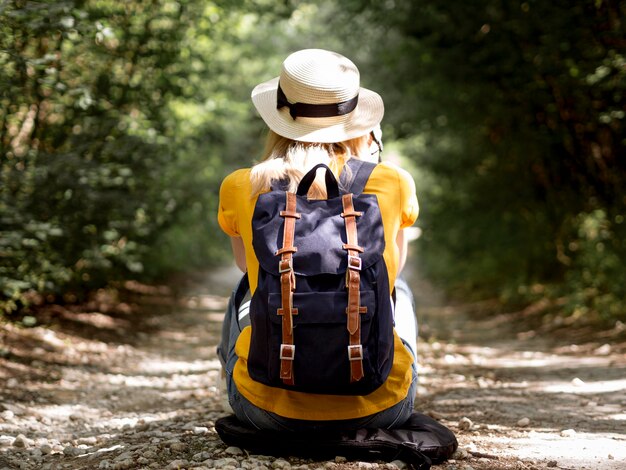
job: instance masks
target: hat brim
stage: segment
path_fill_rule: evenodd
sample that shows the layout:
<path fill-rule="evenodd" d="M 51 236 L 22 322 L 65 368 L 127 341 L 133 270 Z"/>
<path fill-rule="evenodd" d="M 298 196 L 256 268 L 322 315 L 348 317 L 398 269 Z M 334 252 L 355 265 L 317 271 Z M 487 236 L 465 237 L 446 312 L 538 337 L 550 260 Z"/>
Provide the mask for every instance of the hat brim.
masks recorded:
<path fill-rule="evenodd" d="M 258 85 L 252 91 L 251 97 L 254 105 L 264 121 L 272 131 L 280 135 L 296 141 L 328 143 L 340 142 L 365 135 L 375 128 L 382 120 L 384 113 L 384 106 L 382 98 L 374 91 L 361 87 L 357 107 L 347 115 L 328 118 L 292 118 L 287 108 L 277 109 L 277 91 L 279 76 Z"/>

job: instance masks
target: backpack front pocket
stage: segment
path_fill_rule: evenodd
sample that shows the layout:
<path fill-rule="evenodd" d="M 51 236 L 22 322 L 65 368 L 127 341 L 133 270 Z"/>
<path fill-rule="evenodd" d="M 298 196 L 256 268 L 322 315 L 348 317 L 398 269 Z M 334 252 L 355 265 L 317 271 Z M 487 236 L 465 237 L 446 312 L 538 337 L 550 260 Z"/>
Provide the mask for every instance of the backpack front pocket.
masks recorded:
<path fill-rule="evenodd" d="M 317 292 L 315 293 L 294 293 L 293 306 L 298 312 L 293 318 L 293 333 L 295 349 L 293 370 L 295 383 L 297 389 L 313 393 L 352 394 L 367 385 L 368 380 L 350 384 L 350 359 L 348 354 L 349 338 L 346 309 L 348 298 L 347 292 Z M 375 373 L 376 364 L 372 364 L 372 358 L 377 358 L 377 332 L 372 319 L 376 306 L 376 297 L 374 291 L 368 290 L 360 292 L 361 306 L 368 310 L 360 315 L 360 335 L 363 352 L 363 366 L 366 378 L 372 378 Z M 282 328 L 283 316 L 276 313 L 281 306 L 281 293 L 271 293 L 268 299 L 268 313 L 270 321 L 269 342 L 269 379 L 277 385 L 282 386 L 282 382 L 279 376 L 280 364 L 280 347 L 282 340 Z"/>

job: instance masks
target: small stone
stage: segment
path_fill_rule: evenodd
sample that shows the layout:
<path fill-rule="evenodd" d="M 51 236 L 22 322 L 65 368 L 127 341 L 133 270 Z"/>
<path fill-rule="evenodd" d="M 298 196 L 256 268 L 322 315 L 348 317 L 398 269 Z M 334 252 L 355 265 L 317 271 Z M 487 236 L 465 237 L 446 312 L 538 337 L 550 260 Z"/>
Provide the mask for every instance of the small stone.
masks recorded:
<path fill-rule="evenodd" d="M 111 467 L 111 463 L 109 462 L 110 461 L 105 459 L 105 460 L 100 461 L 98 468 L 101 469 L 110 469 Z"/>
<path fill-rule="evenodd" d="M 473 423 L 469 418 L 465 417 L 464 417 L 459 420 L 458 427 L 461 430 L 467 431 L 471 429 L 473 427 Z"/>
<path fill-rule="evenodd" d="M 150 449 L 143 452 L 142 456 L 145 458 L 150 459 L 156 459 L 158 456 L 158 454 L 153 450 Z"/>
<path fill-rule="evenodd" d="M 126 470 L 136 468 L 135 462 L 131 459 L 127 459 L 119 462 L 117 462 L 113 465 L 114 470 Z"/>
<path fill-rule="evenodd" d="M 181 442 L 178 442 L 174 443 L 169 446 L 172 451 L 177 452 L 182 452 L 186 450 L 187 449 L 187 445 Z"/>
<path fill-rule="evenodd" d="M 217 460 L 214 462 L 215 468 L 223 468 L 229 466 L 233 466 L 238 467 L 238 462 L 236 459 L 232 458 L 224 458 Z"/>
<path fill-rule="evenodd" d="M 70 457 L 73 456 L 77 455 L 77 449 L 72 446 L 65 446 L 63 449 L 63 454 Z"/>
<path fill-rule="evenodd" d="M 15 447 L 22 448 L 27 448 L 35 442 L 27 438 L 22 434 L 19 434 L 15 439 L 13 443 L 14 448 Z"/>
<path fill-rule="evenodd" d="M 566 430 L 562 430 L 560 434 L 561 437 L 572 437 L 576 435 L 576 431 L 573 429 L 564 429 Z"/>
<path fill-rule="evenodd" d="M 185 468 L 189 466 L 189 462 L 185 460 L 175 460 L 171 462 L 170 462 L 168 466 L 167 467 L 168 470 L 177 470 Z"/>
<path fill-rule="evenodd" d="M 291 469 L 291 464 L 287 461 L 283 459 L 279 458 L 272 463 L 272 468 L 274 469 L 278 469 L 287 470 Z"/>
<path fill-rule="evenodd" d="M 597 355 L 608 355 L 610 354 L 612 349 L 610 344 L 605 344 L 601 346 L 594 350 L 594 353 Z"/>
<path fill-rule="evenodd" d="M 15 415 L 12 411 L 8 410 L 6 410 L 1 413 L 0 414 L 0 418 L 1 418 L 6 421 L 12 421 L 15 416 Z"/>
<path fill-rule="evenodd" d="M 193 433 L 197 435 L 207 434 L 209 431 L 210 430 L 206 427 L 203 427 L 197 426 L 193 428 Z"/>
<path fill-rule="evenodd" d="M 347 462 L 347 458 L 343 456 L 336 456 L 334 460 L 335 460 L 336 463 L 343 463 Z"/>
<path fill-rule="evenodd" d="M 517 426 L 522 427 L 527 427 L 530 423 L 530 419 L 526 417 L 524 417 L 517 422 Z"/>
<path fill-rule="evenodd" d="M 196 462 L 203 462 L 204 464 L 204 461 L 211 458 L 211 454 L 209 452 L 203 451 L 204 452 L 197 453 L 193 455 L 192 460 Z"/>
<path fill-rule="evenodd" d="M 610 460 L 614 460 L 614 456 L 612 454 L 608 454 L 607 458 Z"/>
<path fill-rule="evenodd" d="M 43 444 L 40 448 L 40 449 L 43 454 L 48 455 L 52 453 L 52 447 L 48 444 Z"/>
<path fill-rule="evenodd" d="M 94 436 L 91 436 L 87 437 L 83 437 L 78 439 L 78 444 L 83 444 L 92 446 L 96 444 L 97 442 L 97 438 Z"/>
<path fill-rule="evenodd" d="M 362 461 L 358 463 L 358 468 L 361 470 L 370 470 L 378 466 L 377 465 L 377 464 Z"/>
<path fill-rule="evenodd" d="M 552 468 L 557 467 L 558 463 L 557 461 L 552 460 L 547 463 L 547 467 L 548 467 Z"/>
<path fill-rule="evenodd" d="M 232 446 L 229 447 L 225 449 L 225 451 L 226 454 L 235 456 L 236 455 L 243 455 L 244 453 L 242 449 L 238 447 Z"/>
<path fill-rule="evenodd" d="M 579 387 L 585 385 L 585 382 L 579 378 L 577 377 L 573 379 L 571 383 L 575 386 Z"/>
<path fill-rule="evenodd" d="M 458 460 L 463 460 L 467 459 L 471 456 L 470 455 L 465 449 L 459 448 L 453 453 L 451 459 Z"/>
<path fill-rule="evenodd" d="M 121 461 L 125 460 L 130 459 L 134 456 L 133 455 L 131 452 L 123 452 L 123 453 L 117 456 L 114 460 L 117 461 Z"/>
<path fill-rule="evenodd" d="M 136 428 L 137 432 L 138 430 L 139 432 L 148 430 L 150 426 L 145 420 L 141 419 L 137 422 Z"/>
<path fill-rule="evenodd" d="M 407 467 L 406 463 L 404 461 L 400 460 L 395 460 L 391 462 L 391 465 L 395 465 L 399 470 L 405 470 Z"/>

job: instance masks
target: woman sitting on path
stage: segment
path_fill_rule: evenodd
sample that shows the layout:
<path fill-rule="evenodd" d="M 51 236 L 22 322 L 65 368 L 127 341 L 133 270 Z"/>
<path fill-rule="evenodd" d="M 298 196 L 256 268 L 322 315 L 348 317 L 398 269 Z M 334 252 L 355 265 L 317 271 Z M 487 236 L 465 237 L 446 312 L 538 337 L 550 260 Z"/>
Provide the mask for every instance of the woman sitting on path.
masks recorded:
<path fill-rule="evenodd" d="M 360 86 L 358 69 L 349 59 L 329 51 L 310 49 L 291 54 L 284 62 L 280 76 L 259 85 L 252 91 L 252 100 L 269 129 L 263 160 L 253 167 L 238 170 L 228 176 L 221 185 L 218 219 L 221 228 L 230 236 L 237 266 L 248 274 L 250 293 L 255 294 L 259 277 L 259 259 L 253 246 L 253 217 L 259 196 L 279 186 L 292 193 L 296 192 L 303 175 L 320 163 L 326 164 L 335 175 L 351 171 L 343 166 L 350 160 L 379 160 L 380 142 L 380 125 L 384 110 L 381 96 Z M 362 193 L 376 195 L 384 232 L 383 258 L 391 296 L 395 286 L 395 313 L 393 335 L 390 341 L 393 348 L 390 370 L 382 384 L 368 393 L 353 394 L 309 393 L 290 386 L 272 386 L 252 378 L 249 366 L 252 331 L 247 307 L 226 315 L 221 343 L 218 350 L 226 375 L 229 402 L 240 421 L 259 429 L 303 431 L 331 429 L 387 428 L 402 425 L 412 412 L 417 385 L 416 346 L 417 329 L 410 290 L 397 277 L 406 260 L 407 246 L 403 230 L 415 222 L 418 212 L 414 181 L 407 172 L 389 163 L 381 163 L 373 167 Z M 316 180 L 307 195 L 311 199 L 325 199 L 327 186 Z M 357 350 L 355 358 L 362 358 L 363 350 Z M 289 346 L 286 351 L 292 355 L 295 347 Z M 281 348 L 281 361 L 294 358 L 284 357 Z M 295 355 L 299 352 L 296 334 Z M 295 322 L 292 330 L 299 332 Z"/>

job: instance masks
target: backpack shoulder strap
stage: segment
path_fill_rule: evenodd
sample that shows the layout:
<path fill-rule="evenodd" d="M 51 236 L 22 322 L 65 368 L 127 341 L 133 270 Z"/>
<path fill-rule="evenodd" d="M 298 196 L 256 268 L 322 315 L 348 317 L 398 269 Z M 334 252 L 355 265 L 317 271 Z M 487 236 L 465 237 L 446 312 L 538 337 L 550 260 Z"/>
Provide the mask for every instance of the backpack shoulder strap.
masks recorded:
<path fill-rule="evenodd" d="M 351 158 L 346 163 L 340 177 L 340 188 L 343 193 L 352 193 L 358 195 L 362 193 L 369 178 L 376 165 L 375 163 L 369 162 L 363 160 Z M 350 175 L 345 171 L 345 167 L 350 168 Z"/>
<path fill-rule="evenodd" d="M 243 275 L 238 284 L 234 290 L 231 297 L 231 301 L 236 312 L 238 311 L 242 304 L 245 298 L 249 291 L 249 283 L 248 274 L 246 271 Z"/>

